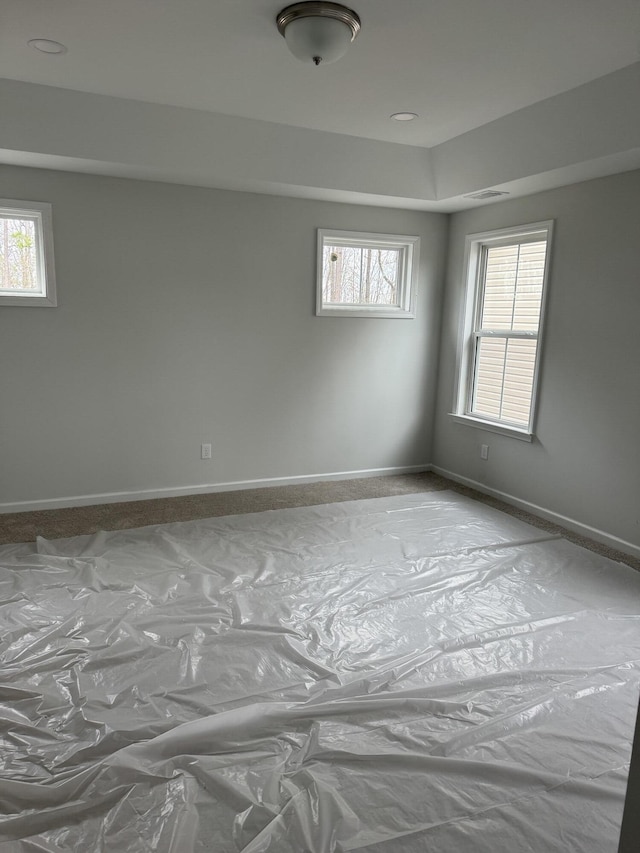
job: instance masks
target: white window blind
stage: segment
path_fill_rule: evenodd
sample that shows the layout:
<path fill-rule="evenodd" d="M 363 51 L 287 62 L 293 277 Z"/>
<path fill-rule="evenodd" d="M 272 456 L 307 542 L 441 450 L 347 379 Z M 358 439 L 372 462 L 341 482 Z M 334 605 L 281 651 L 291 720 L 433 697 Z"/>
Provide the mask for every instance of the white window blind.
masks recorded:
<path fill-rule="evenodd" d="M 542 320 L 551 228 L 552 222 L 535 225 L 468 237 L 469 251 L 468 289 L 463 350 L 467 354 L 461 358 L 457 414 L 531 433 L 533 420 L 539 352 L 539 338 Z"/>
<path fill-rule="evenodd" d="M 476 341 L 475 373 L 471 408 L 472 413 L 513 423 L 526 427 L 530 419 L 538 334 L 541 309 L 547 245 L 545 241 L 483 248 L 482 266 L 483 274 L 482 298 L 479 327 L 475 331 Z"/>

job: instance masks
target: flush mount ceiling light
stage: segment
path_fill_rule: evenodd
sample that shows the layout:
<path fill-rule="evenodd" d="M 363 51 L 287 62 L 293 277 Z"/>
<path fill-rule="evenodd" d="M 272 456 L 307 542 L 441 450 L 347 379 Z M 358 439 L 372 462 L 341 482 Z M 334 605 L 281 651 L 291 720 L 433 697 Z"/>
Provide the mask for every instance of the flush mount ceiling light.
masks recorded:
<path fill-rule="evenodd" d="M 27 42 L 27 45 L 41 52 L 48 54 L 63 54 L 67 52 L 67 47 L 59 42 L 47 39 L 38 38 L 32 39 Z"/>
<path fill-rule="evenodd" d="M 292 54 L 301 61 L 317 65 L 334 62 L 345 54 L 349 45 L 357 36 L 361 27 L 360 19 L 356 12 L 337 3 L 329 2 L 302 2 L 293 4 L 281 10 L 276 19 L 277 27 Z"/>

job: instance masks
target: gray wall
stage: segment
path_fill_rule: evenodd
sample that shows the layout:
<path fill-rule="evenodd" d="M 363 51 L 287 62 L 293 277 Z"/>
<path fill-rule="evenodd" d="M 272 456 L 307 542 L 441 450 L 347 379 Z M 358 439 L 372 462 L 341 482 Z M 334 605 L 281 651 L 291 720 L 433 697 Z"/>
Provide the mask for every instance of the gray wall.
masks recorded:
<path fill-rule="evenodd" d="M 12 167 L 0 168 L 0 197 L 52 202 L 59 304 L 57 308 L 0 307 L 0 503 L 304 475 L 429 464 L 430 460 L 447 216 L 310 201 Z M 413 234 L 422 236 L 418 314 L 415 320 L 315 318 L 315 243 L 317 227 Z M 199 459 L 201 441 L 214 444 L 210 463 Z"/>
<path fill-rule="evenodd" d="M 598 529 L 640 546 L 640 233 L 640 172 L 634 171 L 452 215 L 444 306 L 433 462 L 441 468 Z M 453 422 L 447 415 L 452 410 L 455 376 L 456 342 L 464 282 L 463 255 L 465 234 L 553 218 L 556 224 L 548 298 L 536 441 L 531 444 Z M 480 461 L 480 446 L 483 442 L 491 447 L 488 461 Z"/>
<path fill-rule="evenodd" d="M 187 488 L 210 484 L 429 464 L 581 522 L 631 543 L 640 544 L 640 346 L 640 172 L 627 173 L 452 215 L 443 314 L 441 297 L 448 216 L 328 203 L 2 166 L 0 170 L 0 196 L 53 202 L 59 308 L 0 308 L 0 504 L 117 492 Z M 465 234 L 548 218 L 556 219 L 537 433 L 533 445 L 455 423 L 451 419 Z M 416 234 L 422 237 L 420 290 L 417 320 L 314 318 L 315 234 L 317 227 Z M 200 442 L 213 443 L 213 461 L 199 460 Z M 442 334 L 437 405 L 435 393 L 440 327 Z M 490 460 L 479 460 L 480 443 L 490 444 Z"/>

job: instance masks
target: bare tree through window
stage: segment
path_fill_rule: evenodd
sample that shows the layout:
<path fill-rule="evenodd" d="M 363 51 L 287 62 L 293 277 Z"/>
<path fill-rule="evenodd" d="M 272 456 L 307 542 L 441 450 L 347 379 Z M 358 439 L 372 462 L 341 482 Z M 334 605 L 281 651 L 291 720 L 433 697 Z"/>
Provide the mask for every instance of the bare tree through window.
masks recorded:
<path fill-rule="evenodd" d="M 20 201 L 12 199 L 0 199 L 0 306 L 56 307 L 57 303 L 53 246 L 52 208 L 50 202 Z"/>
<path fill-rule="evenodd" d="M 398 305 L 398 284 L 400 260 L 400 251 L 396 249 L 326 246 L 324 252 L 324 264 L 323 296 L 326 302 L 338 304 L 383 305 Z"/>
<path fill-rule="evenodd" d="M 15 219 L 3 217 L 0 220 L 0 290 L 32 290 L 38 286 L 36 272 L 37 263 L 36 248 L 35 221 L 28 219 Z"/>
<path fill-rule="evenodd" d="M 351 316 L 413 317 L 419 245 L 419 238 L 396 235 L 383 235 L 336 231 L 325 231 L 321 229 L 319 233 L 318 252 L 318 313 Z"/>

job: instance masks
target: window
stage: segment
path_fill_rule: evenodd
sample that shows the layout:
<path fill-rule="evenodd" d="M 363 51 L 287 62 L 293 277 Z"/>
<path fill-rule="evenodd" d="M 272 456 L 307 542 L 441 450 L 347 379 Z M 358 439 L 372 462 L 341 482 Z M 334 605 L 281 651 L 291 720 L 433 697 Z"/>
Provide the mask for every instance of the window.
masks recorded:
<path fill-rule="evenodd" d="M 419 237 L 324 230 L 318 229 L 317 315 L 361 317 L 409 318 L 415 317 L 415 306 L 419 243 Z"/>
<path fill-rule="evenodd" d="M 541 334 L 553 222 L 549 221 L 511 229 L 471 235 L 467 239 L 467 291 L 459 356 L 459 381 L 454 418 L 531 441 L 533 430 Z"/>
<path fill-rule="evenodd" d="M 0 305 L 41 306 L 56 306 L 56 296 L 53 254 L 51 204 L 0 199 Z"/>

